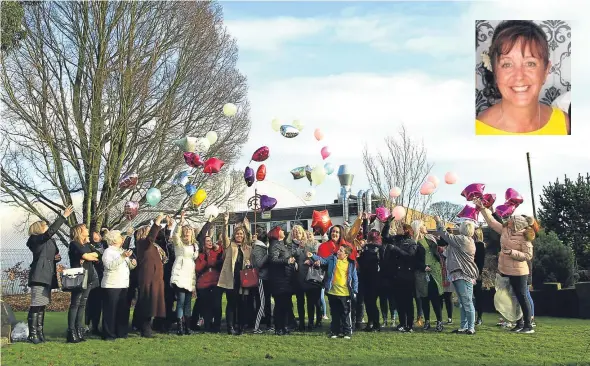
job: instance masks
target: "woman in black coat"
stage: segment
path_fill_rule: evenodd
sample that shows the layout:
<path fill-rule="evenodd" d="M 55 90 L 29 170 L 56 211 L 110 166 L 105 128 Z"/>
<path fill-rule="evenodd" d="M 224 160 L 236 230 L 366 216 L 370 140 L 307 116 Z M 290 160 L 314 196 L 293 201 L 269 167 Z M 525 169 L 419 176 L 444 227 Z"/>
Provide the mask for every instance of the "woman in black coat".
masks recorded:
<path fill-rule="evenodd" d="M 29 310 L 28 317 L 29 341 L 35 344 L 45 341 L 43 329 L 45 310 L 51 299 L 51 290 L 58 287 L 57 280 L 56 265 L 61 259 L 56 243 L 52 238 L 66 221 L 67 217 L 73 212 L 73 206 L 68 206 L 64 211 L 63 215 L 57 218 L 52 225 L 48 227 L 46 221 L 39 221 L 32 224 L 29 229 L 29 238 L 26 244 L 33 254 L 33 260 L 30 266 L 28 285 L 31 289 L 31 304 Z"/>
<path fill-rule="evenodd" d="M 280 335 L 288 334 L 286 325 L 290 306 L 290 299 L 294 291 L 292 285 L 294 270 L 295 258 L 291 256 L 291 252 L 286 246 L 284 242 L 285 235 L 283 230 L 277 226 L 268 233 L 268 237 L 270 242 L 269 275 L 271 283 L 272 294 L 275 300 L 274 316 L 275 326 L 275 334 Z"/>
<path fill-rule="evenodd" d="M 295 286 L 297 299 L 297 304 L 299 320 L 299 331 L 305 331 L 305 303 L 307 307 L 308 322 L 307 331 L 313 331 L 314 323 L 315 308 L 321 294 L 322 284 L 316 284 L 306 281 L 307 276 L 310 269 L 313 264 L 309 258 L 308 253 L 316 254 L 305 245 L 306 241 L 301 241 L 299 247 L 292 253 L 296 260 Z M 308 302 L 304 302 L 306 298 Z"/>

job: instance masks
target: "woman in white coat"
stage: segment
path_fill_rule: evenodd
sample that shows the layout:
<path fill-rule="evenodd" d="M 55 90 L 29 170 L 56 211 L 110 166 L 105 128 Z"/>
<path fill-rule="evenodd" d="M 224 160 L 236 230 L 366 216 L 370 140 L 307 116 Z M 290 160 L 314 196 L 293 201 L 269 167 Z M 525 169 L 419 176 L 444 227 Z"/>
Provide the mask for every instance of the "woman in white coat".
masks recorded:
<path fill-rule="evenodd" d="M 175 290 L 177 299 L 176 312 L 178 324 L 177 335 L 190 334 L 190 319 L 192 294 L 195 289 L 196 279 L 195 261 L 199 255 L 198 244 L 195 239 L 193 228 L 189 225 L 185 225 L 184 214 L 184 210 L 181 215 L 180 223 L 174 230 L 172 237 L 175 253 L 175 259 L 172 270 L 171 285 Z"/>

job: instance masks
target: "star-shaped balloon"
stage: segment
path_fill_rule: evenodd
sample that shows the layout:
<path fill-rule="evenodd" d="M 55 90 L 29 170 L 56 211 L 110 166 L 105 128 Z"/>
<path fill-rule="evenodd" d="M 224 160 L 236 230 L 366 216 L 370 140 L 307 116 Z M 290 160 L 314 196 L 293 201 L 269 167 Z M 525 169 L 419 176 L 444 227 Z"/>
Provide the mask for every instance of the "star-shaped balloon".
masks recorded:
<path fill-rule="evenodd" d="M 312 228 L 320 231 L 321 235 L 324 235 L 327 231 L 332 225 L 331 220 L 329 216 L 328 210 L 318 211 L 314 210 L 312 214 Z"/>
<path fill-rule="evenodd" d="M 212 157 L 214 158 L 209 158 L 204 164 L 204 168 L 203 172 L 208 174 L 210 175 L 214 173 L 218 173 L 221 169 L 225 163 L 225 162 L 217 158 Z"/>

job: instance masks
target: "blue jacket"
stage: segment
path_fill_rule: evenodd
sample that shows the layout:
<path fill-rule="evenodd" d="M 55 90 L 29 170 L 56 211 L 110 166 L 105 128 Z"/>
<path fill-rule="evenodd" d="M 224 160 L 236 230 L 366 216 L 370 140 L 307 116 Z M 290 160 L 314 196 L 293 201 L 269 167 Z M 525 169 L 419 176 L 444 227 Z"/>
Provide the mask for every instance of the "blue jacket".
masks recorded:
<path fill-rule="evenodd" d="M 336 267 L 337 256 L 335 254 L 325 258 L 319 257 L 317 254 L 312 256 L 313 261 L 317 261 L 319 260 L 322 266 L 326 266 L 328 267 L 325 280 L 324 285 L 326 292 L 330 291 L 332 287 L 332 284 Z M 350 295 L 356 295 L 358 292 L 358 279 L 356 267 L 354 261 L 348 259 L 349 264 L 347 273 L 348 275 L 348 279 L 347 283 Z"/>

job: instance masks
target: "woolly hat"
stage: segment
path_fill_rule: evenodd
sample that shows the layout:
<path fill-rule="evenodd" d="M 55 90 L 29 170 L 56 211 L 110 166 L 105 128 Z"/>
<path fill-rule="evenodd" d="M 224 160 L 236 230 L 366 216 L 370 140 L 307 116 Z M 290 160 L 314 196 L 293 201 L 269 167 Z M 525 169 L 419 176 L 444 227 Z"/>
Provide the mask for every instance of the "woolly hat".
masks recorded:
<path fill-rule="evenodd" d="M 512 219 L 514 226 L 514 230 L 517 232 L 521 231 L 527 228 L 528 227 L 533 225 L 534 221 L 533 217 L 529 217 L 524 215 L 514 215 Z"/>

